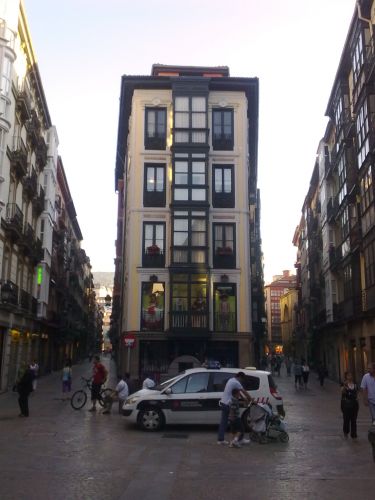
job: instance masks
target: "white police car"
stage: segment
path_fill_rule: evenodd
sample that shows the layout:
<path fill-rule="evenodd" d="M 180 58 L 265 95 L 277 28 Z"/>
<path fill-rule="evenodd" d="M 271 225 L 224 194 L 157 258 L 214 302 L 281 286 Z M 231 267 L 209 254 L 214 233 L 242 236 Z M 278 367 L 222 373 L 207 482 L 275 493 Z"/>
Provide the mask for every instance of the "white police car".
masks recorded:
<path fill-rule="evenodd" d="M 129 421 L 137 424 L 142 429 L 148 431 L 158 431 L 166 424 L 217 424 L 220 419 L 220 409 L 219 404 L 225 385 L 229 378 L 233 377 L 240 371 L 245 373 L 244 389 L 248 391 L 252 398 L 263 403 L 269 402 L 278 413 L 284 415 L 283 402 L 282 398 L 278 393 L 272 377 L 269 372 L 250 369 L 228 368 L 207 369 L 202 367 L 188 370 L 152 389 L 143 389 L 131 395 L 125 402 L 123 406 L 123 414 Z M 244 407 L 241 411 L 243 422 L 248 430 L 248 410 Z"/>

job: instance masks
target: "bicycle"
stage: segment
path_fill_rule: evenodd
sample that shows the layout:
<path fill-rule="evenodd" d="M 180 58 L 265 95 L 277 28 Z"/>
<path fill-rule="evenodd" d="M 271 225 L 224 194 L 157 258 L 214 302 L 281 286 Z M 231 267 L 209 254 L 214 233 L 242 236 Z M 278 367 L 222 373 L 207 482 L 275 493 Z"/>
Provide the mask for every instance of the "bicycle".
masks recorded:
<path fill-rule="evenodd" d="M 84 388 L 79 390 L 75 391 L 71 397 L 70 402 L 73 409 L 78 410 L 82 409 L 86 403 L 88 396 L 86 390 L 87 388 L 90 392 L 92 388 L 92 383 L 91 379 L 86 379 L 85 377 L 81 377 L 82 381 L 84 381 Z M 101 388 L 98 401 L 100 406 L 104 408 L 105 402 L 105 398 L 112 394 L 113 390 L 109 388 Z"/>

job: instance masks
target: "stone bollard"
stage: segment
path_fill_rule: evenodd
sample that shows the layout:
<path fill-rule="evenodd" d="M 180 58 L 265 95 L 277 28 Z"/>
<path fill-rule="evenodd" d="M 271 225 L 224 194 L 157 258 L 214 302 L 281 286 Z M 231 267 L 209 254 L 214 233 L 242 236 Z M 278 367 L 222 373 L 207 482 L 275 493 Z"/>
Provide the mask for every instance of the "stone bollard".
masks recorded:
<path fill-rule="evenodd" d="M 372 447 L 373 459 L 375 463 L 375 426 L 373 425 L 371 426 L 368 432 L 368 440 L 370 443 Z"/>

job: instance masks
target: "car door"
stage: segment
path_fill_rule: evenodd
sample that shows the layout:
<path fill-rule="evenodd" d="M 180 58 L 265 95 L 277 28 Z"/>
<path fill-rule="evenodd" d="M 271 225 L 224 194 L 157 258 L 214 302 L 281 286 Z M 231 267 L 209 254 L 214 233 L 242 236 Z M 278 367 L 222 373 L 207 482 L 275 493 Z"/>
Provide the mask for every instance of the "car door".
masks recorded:
<path fill-rule="evenodd" d="M 203 414 L 205 411 L 205 400 L 207 395 L 210 373 L 205 371 L 201 372 L 188 374 L 170 387 L 171 392 L 168 396 L 169 400 L 167 421 L 170 423 L 183 424 L 205 423 L 205 418 Z"/>
<path fill-rule="evenodd" d="M 204 423 L 209 424 L 218 424 L 220 420 L 220 410 L 219 402 L 222 397 L 225 386 L 228 380 L 236 374 L 231 372 L 227 372 L 224 370 L 210 370 L 210 380 L 208 394 L 207 392 L 205 403 L 205 419 L 206 419 Z"/>

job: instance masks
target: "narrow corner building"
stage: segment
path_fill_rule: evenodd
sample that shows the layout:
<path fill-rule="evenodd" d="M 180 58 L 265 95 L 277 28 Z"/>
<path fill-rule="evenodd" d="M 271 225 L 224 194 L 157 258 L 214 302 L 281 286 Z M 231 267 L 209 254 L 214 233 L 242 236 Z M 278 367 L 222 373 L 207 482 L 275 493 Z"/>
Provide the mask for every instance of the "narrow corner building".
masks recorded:
<path fill-rule="evenodd" d="M 116 246 L 116 266 L 113 301 L 112 325 L 122 368 L 128 370 L 135 378 L 150 373 L 159 381 L 184 369 L 199 366 L 206 358 L 218 361 L 224 366 L 243 367 L 254 364 L 259 354 L 257 334 L 262 331 L 263 289 L 262 255 L 260 245 L 260 196 L 257 188 L 258 78 L 229 77 L 229 67 L 198 67 L 153 65 L 151 76 L 122 76 L 115 177 L 118 196 L 118 232 Z M 123 340 L 128 336 L 136 339 L 131 350 Z"/>

